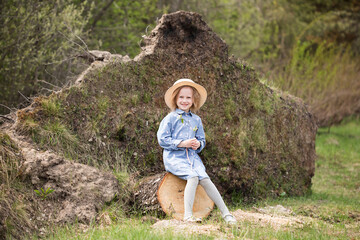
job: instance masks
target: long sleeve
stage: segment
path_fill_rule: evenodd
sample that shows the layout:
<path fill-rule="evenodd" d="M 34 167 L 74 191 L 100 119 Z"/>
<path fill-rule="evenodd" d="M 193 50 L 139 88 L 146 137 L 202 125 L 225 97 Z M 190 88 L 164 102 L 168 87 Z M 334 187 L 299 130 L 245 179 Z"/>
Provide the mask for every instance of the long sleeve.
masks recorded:
<path fill-rule="evenodd" d="M 157 134 L 157 137 L 159 145 L 163 148 L 167 150 L 179 150 L 183 149 L 181 148 L 176 147 L 179 145 L 182 140 L 180 139 L 176 139 L 172 138 L 172 130 L 171 132 L 172 126 L 171 117 L 172 116 L 168 115 L 161 121 Z"/>
<path fill-rule="evenodd" d="M 205 138 L 205 134 L 203 126 L 201 119 L 199 119 L 199 125 L 195 135 L 196 139 L 200 142 L 200 147 L 194 152 L 198 153 L 202 151 L 206 144 Z"/>
<path fill-rule="evenodd" d="M 190 112 L 187 113 L 177 108 L 176 110 L 168 114 L 161 122 L 157 134 L 157 138 L 160 146 L 164 148 L 163 153 L 163 159 L 165 170 L 177 176 L 182 179 L 186 180 L 193 177 L 199 177 L 199 179 L 209 178 L 206 172 L 205 167 L 197 153 L 201 151 L 205 146 L 205 135 L 202 123 L 200 117 Z M 194 151 L 192 148 L 178 147 L 181 142 L 195 137 L 200 143 L 200 147 Z"/>

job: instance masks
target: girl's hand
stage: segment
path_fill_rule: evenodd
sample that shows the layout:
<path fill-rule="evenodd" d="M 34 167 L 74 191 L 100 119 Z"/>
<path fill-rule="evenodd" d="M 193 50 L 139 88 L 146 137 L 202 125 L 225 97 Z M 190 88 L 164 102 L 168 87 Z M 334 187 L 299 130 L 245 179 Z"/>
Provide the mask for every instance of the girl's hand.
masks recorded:
<path fill-rule="evenodd" d="M 194 150 L 198 149 L 200 146 L 200 142 L 196 139 L 195 138 L 193 142 L 192 140 L 192 143 L 191 148 Z"/>
<path fill-rule="evenodd" d="M 191 149 L 196 150 L 199 146 L 200 148 L 200 142 L 195 138 L 191 139 L 185 140 L 179 143 L 178 147 L 193 148 Z"/>

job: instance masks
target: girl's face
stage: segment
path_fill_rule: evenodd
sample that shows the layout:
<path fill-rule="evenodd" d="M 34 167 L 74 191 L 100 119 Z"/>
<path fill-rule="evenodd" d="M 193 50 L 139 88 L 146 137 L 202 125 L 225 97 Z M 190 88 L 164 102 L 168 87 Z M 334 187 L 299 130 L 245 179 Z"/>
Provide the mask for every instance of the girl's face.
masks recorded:
<path fill-rule="evenodd" d="M 191 107 L 193 104 L 193 89 L 190 87 L 184 87 L 179 91 L 178 96 L 176 102 L 178 108 L 186 112 L 188 112 Z"/>

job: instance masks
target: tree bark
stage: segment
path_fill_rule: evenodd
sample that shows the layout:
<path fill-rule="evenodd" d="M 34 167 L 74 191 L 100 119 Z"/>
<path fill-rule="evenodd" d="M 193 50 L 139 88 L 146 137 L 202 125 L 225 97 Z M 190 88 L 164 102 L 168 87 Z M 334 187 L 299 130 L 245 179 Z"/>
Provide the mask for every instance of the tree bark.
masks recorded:
<path fill-rule="evenodd" d="M 145 213 L 154 211 L 163 212 L 172 217 L 179 220 L 183 220 L 184 210 L 184 190 L 186 185 L 186 181 L 179 178 L 170 173 L 162 173 L 143 179 L 140 183 L 135 193 L 135 200 L 139 207 Z M 193 216 L 204 218 L 208 216 L 214 207 L 214 203 L 207 195 L 204 189 L 199 184 L 196 191 L 196 193 L 193 208 Z"/>
<path fill-rule="evenodd" d="M 143 213 L 158 211 L 158 212 L 162 212 L 162 210 L 157 198 L 156 194 L 159 186 L 162 180 L 166 173 L 167 172 L 163 172 L 146 178 L 140 181 L 139 185 L 136 189 L 134 193 L 134 199 L 136 204 L 138 208 L 143 210 Z"/>

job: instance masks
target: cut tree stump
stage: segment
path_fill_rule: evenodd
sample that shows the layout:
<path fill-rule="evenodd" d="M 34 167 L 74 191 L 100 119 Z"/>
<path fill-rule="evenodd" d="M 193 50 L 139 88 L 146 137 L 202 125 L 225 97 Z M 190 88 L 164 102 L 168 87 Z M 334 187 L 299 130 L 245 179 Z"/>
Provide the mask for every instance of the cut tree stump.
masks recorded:
<path fill-rule="evenodd" d="M 144 213 L 159 211 L 164 212 L 168 215 L 176 219 L 181 220 L 183 219 L 184 209 L 184 192 L 186 181 L 179 178 L 170 173 L 160 173 L 143 179 L 139 184 L 134 194 L 136 203 L 142 209 Z M 202 186 L 198 185 L 196 192 L 193 208 L 193 216 L 204 218 L 208 216 L 214 207 L 214 203 L 208 196 Z"/>
<path fill-rule="evenodd" d="M 170 173 L 167 173 L 163 178 L 158 189 L 157 193 L 157 197 L 162 209 L 167 215 L 171 216 L 176 219 L 181 220 L 183 219 L 184 211 L 184 190 L 187 182 Z M 212 210 L 214 206 L 214 202 L 210 199 L 201 185 L 198 185 L 196 192 L 195 199 L 193 207 L 193 216 L 198 217 L 204 218 L 208 216 Z"/>

